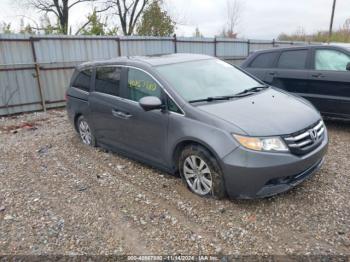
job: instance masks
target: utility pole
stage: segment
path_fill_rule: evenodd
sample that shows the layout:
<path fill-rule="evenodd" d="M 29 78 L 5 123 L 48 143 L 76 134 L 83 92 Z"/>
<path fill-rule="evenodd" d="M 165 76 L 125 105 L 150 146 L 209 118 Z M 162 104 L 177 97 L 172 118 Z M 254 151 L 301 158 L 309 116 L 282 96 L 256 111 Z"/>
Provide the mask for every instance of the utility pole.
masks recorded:
<path fill-rule="evenodd" d="M 333 26 L 334 16 L 336 4 L 336 0 L 333 0 L 332 14 L 331 17 L 330 25 L 329 30 L 328 43 L 329 43 L 331 39 Z"/>

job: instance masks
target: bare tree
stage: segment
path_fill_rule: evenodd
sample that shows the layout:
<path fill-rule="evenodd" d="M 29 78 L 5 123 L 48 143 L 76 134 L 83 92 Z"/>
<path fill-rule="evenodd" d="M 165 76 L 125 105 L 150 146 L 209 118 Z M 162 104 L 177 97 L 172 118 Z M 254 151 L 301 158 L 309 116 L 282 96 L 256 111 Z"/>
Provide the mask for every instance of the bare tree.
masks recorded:
<path fill-rule="evenodd" d="M 188 4 L 184 5 L 182 5 L 178 2 L 170 0 L 161 0 L 160 3 L 162 7 L 162 9 L 166 11 L 167 13 L 175 23 L 177 25 L 189 25 L 189 18 L 191 15 L 191 11 L 192 9 L 188 7 Z"/>
<path fill-rule="evenodd" d="M 343 27 L 344 30 L 349 32 L 350 30 L 350 18 L 346 19 L 346 20 Z"/>
<path fill-rule="evenodd" d="M 223 31 L 223 33 L 225 37 L 236 38 L 237 34 L 237 25 L 239 24 L 241 16 L 242 8 L 241 2 L 238 0 L 228 0 L 226 1 L 227 19 L 227 26 Z"/>
<path fill-rule="evenodd" d="M 106 0 L 106 8 L 113 8 L 114 12 L 119 18 L 122 30 L 124 35 L 132 35 L 139 20 L 145 8 L 151 1 L 152 0 Z"/>
<path fill-rule="evenodd" d="M 97 0 L 27 0 L 29 3 L 29 5 L 40 11 L 45 12 L 46 14 L 50 13 L 55 15 L 57 17 L 59 26 L 60 26 L 61 33 L 66 34 L 68 34 L 69 18 L 69 13 L 72 8 L 79 4 L 89 2 L 94 2 Z"/>

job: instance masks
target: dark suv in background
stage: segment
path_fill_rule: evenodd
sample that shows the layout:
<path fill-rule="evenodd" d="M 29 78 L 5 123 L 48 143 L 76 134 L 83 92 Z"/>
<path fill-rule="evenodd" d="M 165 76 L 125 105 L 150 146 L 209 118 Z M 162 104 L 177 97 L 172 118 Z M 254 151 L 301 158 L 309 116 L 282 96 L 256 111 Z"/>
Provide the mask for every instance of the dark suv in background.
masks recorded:
<path fill-rule="evenodd" d="M 350 50 L 336 46 L 322 45 L 324 46 L 309 46 L 286 48 L 280 48 L 255 52 L 247 58 L 241 66 L 247 71 L 270 85 L 274 86 L 303 97 L 311 101 L 318 110 L 325 116 L 350 120 Z"/>

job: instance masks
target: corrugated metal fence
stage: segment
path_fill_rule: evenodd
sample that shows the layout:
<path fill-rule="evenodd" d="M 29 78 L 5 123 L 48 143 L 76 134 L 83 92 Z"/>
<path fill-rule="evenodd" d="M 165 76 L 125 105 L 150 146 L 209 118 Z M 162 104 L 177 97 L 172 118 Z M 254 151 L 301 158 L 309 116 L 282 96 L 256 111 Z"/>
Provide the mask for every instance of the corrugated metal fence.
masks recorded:
<path fill-rule="evenodd" d="M 0 115 L 8 115 L 23 112 L 45 110 L 49 108 L 65 106 L 64 94 L 75 66 L 85 61 L 109 59 L 113 57 L 124 56 L 176 53 L 199 53 L 218 57 L 234 64 L 238 64 L 246 58 L 249 53 L 257 50 L 289 45 L 303 45 L 307 43 L 299 42 L 285 42 L 253 40 L 236 40 L 221 38 L 205 38 L 165 37 L 161 38 L 149 37 L 128 37 L 48 36 L 0 35 Z"/>

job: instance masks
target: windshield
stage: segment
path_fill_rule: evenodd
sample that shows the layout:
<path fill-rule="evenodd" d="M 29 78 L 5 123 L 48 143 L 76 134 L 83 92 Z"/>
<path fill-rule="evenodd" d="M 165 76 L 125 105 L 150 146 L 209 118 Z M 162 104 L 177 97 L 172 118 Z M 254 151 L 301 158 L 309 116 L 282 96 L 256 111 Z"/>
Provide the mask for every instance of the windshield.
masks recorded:
<path fill-rule="evenodd" d="M 205 60 L 158 66 L 157 69 L 160 74 L 170 83 L 185 100 L 190 101 L 205 99 L 209 97 L 230 96 L 241 93 L 248 89 L 263 85 L 252 78 L 229 64 L 217 59 L 208 59 L 210 60 Z"/>

